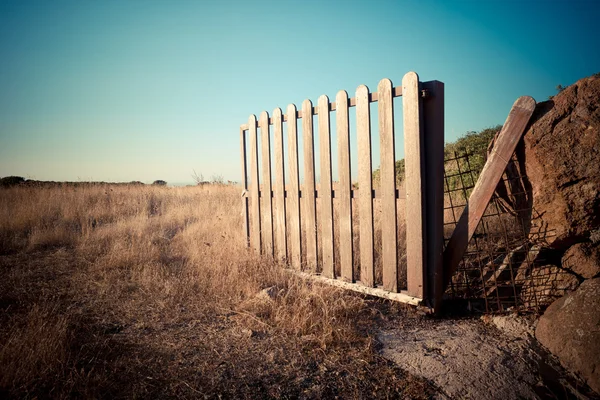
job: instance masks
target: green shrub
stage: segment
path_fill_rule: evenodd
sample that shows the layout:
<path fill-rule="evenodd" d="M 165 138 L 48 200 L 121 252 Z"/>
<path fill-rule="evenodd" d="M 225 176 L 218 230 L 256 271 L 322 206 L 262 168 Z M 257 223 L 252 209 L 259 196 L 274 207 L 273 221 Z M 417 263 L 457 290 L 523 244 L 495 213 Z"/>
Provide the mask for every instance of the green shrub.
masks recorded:
<path fill-rule="evenodd" d="M 469 154 L 469 166 L 465 159 L 459 160 L 457 165 L 455 161 L 450 168 L 459 169 L 463 171 L 471 170 L 476 172 L 474 178 L 476 179 L 479 173 L 485 164 L 488 145 L 503 126 L 498 125 L 497 126 L 485 129 L 479 132 L 472 131 L 457 139 L 455 142 L 447 143 L 444 149 L 444 156 L 445 160 L 453 158 L 457 155 Z M 396 183 L 401 184 L 405 178 L 405 159 L 400 159 L 395 162 Z M 378 168 L 372 174 L 374 186 L 378 186 L 380 181 L 380 169 Z M 459 177 L 454 177 L 449 179 L 450 189 L 454 189 L 458 183 Z"/>

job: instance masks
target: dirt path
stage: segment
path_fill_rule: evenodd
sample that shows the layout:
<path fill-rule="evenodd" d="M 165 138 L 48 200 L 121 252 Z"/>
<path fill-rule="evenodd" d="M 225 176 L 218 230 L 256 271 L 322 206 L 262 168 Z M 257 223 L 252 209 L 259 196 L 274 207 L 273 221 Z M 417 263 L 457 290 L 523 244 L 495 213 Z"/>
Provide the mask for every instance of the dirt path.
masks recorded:
<path fill-rule="evenodd" d="M 436 398 L 486 399 L 594 398 L 581 383 L 564 371 L 553 357 L 540 346 L 533 336 L 533 324 L 523 318 L 509 316 L 505 317 L 491 317 L 487 319 L 437 320 L 422 320 L 412 325 L 379 331 L 378 339 L 382 344 L 382 354 L 399 365 L 409 373 L 427 379 L 437 386 L 441 393 Z"/>

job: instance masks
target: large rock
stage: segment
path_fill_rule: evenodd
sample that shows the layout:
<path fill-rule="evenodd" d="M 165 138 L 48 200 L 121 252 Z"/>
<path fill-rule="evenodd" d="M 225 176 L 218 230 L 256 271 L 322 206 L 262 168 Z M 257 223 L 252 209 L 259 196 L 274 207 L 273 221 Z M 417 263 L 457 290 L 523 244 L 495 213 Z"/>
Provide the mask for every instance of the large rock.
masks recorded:
<path fill-rule="evenodd" d="M 586 280 L 576 291 L 566 295 L 549 306 L 545 313 L 540 319 L 536 328 L 536 338 L 556 356 L 566 368 L 579 373 L 593 390 L 600 393 L 600 278 Z"/>
<path fill-rule="evenodd" d="M 591 243 L 577 243 L 569 248 L 565 253 L 562 259 L 562 267 L 569 270 L 585 279 L 593 278 L 600 275 L 600 245 L 595 245 Z"/>
<path fill-rule="evenodd" d="M 538 104 L 533 118 L 534 122 L 524 135 L 526 173 L 532 186 L 534 217 L 539 214 L 541 221 L 534 221 L 531 234 L 538 239 L 540 235 L 554 248 L 565 250 L 571 245 L 589 238 L 591 231 L 600 227 L 600 77 L 591 77 L 582 79 L 559 93 L 551 100 Z"/>

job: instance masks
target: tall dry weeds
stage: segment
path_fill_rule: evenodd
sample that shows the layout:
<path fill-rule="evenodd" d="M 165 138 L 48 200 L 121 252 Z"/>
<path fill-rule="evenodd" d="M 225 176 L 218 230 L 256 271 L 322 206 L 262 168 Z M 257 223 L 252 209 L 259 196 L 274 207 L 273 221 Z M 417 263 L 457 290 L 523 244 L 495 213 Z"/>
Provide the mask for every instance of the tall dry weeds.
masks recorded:
<path fill-rule="evenodd" d="M 91 186 L 18 187 L 0 190 L 0 271 L 4 277 L 0 286 L 0 394 L 18 397 L 246 397 L 426 397 L 430 390 L 425 383 L 409 377 L 377 355 L 371 329 L 386 316 L 380 310 L 388 305 L 337 289 L 313 284 L 286 273 L 278 263 L 252 255 L 246 248 L 242 230 L 240 189 L 221 185 L 180 188 L 105 185 Z M 264 288 L 272 288 L 269 295 L 259 294 Z"/>

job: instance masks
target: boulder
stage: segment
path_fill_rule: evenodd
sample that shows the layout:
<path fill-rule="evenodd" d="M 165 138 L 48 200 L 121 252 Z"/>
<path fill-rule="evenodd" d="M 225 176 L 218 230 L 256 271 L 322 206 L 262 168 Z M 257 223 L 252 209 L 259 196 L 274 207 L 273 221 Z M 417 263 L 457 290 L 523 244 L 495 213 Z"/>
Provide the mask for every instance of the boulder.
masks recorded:
<path fill-rule="evenodd" d="M 600 245 L 594 245 L 591 243 L 587 242 L 585 243 L 578 243 L 570 247 L 565 253 L 562 259 L 562 264 L 563 268 L 567 269 L 578 275 L 584 279 L 594 278 L 600 274 Z"/>
<path fill-rule="evenodd" d="M 532 123 L 524 135 L 525 168 L 532 192 L 533 217 L 540 216 L 539 221 L 534 220 L 531 229 L 531 236 L 537 240 L 541 239 L 554 248 L 565 250 L 574 243 L 589 239 L 590 233 L 600 226 L 600 76 L 585 78 L 566 88 L 549 101 L 539 103 L 532 118 Z"/>
<path fill-rule="evenodd" d="M 575 292 L 568 294 L 551 304 L 540 319 L 536 328 L 535 334 L 538 341 L 558 357 L 564 367 L 581 375 L 592 389 L 600 393 L 600 278 L 586 280 Z"/>

